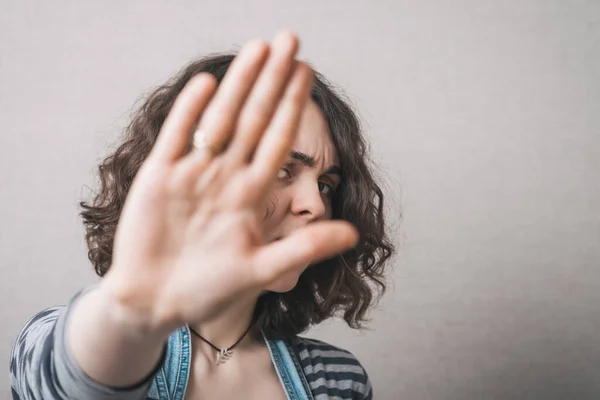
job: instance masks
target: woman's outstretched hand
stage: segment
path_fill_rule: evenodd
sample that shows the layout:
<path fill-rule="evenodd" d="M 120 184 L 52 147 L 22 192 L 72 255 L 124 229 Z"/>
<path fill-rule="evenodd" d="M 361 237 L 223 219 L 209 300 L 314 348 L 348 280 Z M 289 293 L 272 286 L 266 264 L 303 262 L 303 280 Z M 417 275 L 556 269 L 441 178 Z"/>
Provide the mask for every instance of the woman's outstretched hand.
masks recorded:
<path fill-rule="evenodd" d="M 113 264 L 103 283 L 112 292 L 119 303 L 146 323 L 148 328 L 167 331 L 186 323 L 194 323 L 209 319 L 223 310 L 232 299 L 254 296 L 283 280 L 295 282 L 308 264 L 334 255 L 353 246 L 357 239 L 357 232 L 350 224 L 340 221 L 315 222 L 277 242 L 267 243 L 262 231 L 266 200 L 295 139 L 300 118 L 312 88 L 312 69 L 295 59 L 299 42 L 294 35 L 282 31 L 271 46 L 261 41 L 249 42 L 235 59 L 217 91 L 215 79 L 209 74 L 196 75 L 186 86 L 176 100 L 162 128 L 153 150 L 139 171 L 130 190 L 118 225 L 113 252 Z M 196 147 L 187 151 L 197 125 Z"/>

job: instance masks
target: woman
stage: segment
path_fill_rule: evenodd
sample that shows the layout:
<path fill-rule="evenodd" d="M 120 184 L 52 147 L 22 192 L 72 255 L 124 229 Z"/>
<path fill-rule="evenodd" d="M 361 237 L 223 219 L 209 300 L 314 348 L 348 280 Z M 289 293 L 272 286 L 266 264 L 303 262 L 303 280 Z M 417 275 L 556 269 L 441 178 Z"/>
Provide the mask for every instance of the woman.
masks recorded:
<path fill-rule="evenodd" d="M 211 56 L 191 64 L 167 84 L 152 93 L 133 118 L 123 144 L 99 166 L 101 189 L 92 203 L 82 203 L 90 258 L 102 282 L 77 294 L 67 307 L 51 308 L 36 315 L 24 326 L 15 344 L 10 366 L 14 399 L 279 399 L 372 398 L 372 390 L 366 372 L 350 352 L 296 335 L 340 311 L 350 327 L 359 328 L 377 294 L 384 289 L 383 268 L 393 251 L 384 229 L 382 194 L 367 166 L 366 147 L 353 112 L 312 69 L 295 59 L 299 43 L 293 33 L 281 32 L 271 45 L 261 41 L 249 42 L 237 56 Z"/>

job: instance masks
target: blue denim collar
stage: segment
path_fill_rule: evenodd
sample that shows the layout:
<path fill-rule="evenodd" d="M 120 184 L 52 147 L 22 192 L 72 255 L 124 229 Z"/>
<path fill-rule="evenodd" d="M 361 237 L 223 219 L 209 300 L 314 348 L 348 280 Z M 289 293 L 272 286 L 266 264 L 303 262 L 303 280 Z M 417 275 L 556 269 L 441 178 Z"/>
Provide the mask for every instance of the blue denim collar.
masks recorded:
<path fill-rule="evenodd" d="M 164 400 L 184 400 L 189 375 L 192 352 L 189 327 L 185 326 L 172 333 L 168 340 L 164 363 L 154 377 L 147 399 Z M 270 353 L 271 359 L 288 400 L 314 400 L 311 391 L 292 345 L 287 340 L 270 338 L 263 332 L 262 335 Z"/>

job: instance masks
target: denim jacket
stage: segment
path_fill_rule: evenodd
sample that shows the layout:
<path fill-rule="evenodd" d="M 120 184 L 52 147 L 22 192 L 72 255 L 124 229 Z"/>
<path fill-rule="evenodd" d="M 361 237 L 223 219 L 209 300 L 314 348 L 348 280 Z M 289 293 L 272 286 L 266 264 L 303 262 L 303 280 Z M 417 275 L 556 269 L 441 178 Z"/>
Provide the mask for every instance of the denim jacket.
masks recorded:
<path fill-rule="evenodd" d="M 168 342 L 165 360 L 154 376 L 147 398 L 154 400 L 183 400 L 189 376 L 191 356 L 191 345 L 190 330 L 186 327 L 178 330 L 171 335 Z M 273 340 L 265 337 L 272 361 L 280 381 L 289 400 L 313 400 L 309 386 L 301 368 L 299 361 L 290 347 L 284 340 Z"/>

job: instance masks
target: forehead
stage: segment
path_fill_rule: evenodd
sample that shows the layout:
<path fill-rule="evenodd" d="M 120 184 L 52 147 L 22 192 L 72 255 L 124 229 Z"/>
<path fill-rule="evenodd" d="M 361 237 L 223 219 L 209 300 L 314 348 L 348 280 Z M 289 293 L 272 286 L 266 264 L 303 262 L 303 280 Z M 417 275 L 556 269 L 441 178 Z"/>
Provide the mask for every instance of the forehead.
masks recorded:
<path fill-rule="evenodd" d="M 326 168 L 333 165 L 339 165 L 337 150 L 333 142 L 327 121 L 323 113 L 318 105 L 313 100 L 309 100 L 302 114 L 296 139 L 292 149 L 314 157 L 317 165 Z"/>

